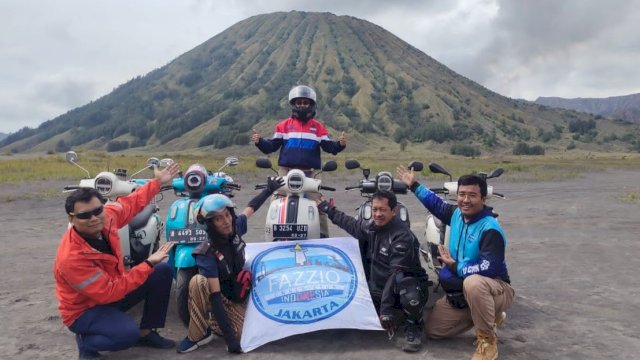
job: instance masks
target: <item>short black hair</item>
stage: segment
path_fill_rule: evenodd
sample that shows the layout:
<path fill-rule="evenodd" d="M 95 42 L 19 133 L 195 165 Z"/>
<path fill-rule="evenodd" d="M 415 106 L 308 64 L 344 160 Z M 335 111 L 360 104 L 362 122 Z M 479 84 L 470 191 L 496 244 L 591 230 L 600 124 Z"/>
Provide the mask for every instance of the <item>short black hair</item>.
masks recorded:
<path fill-rule="evenodd" d="M 480 187 L 481 195 L 482 197 L 486 197 L 488 192 L 487 189 L 487 185 L 486 180 L 481 177 L 476 175 L 471 174 L 469 175 L 465 175 L 461 176 L 458 180 L 458 188 L 462 185 L 477 185 Z"/>
<path fill-rule="evenodd" d="M 386 190 L 378 190 L 377 192 L 373 194 L 372 199 L 377 199 L 379 200 L 386 199 L 388 200 L 388 204 L 392 210 L 393 209 L 397 206 L 397 199 L 394 193 L 390 191 Z"/>
<path fill-rule="evenodd" d="M 74 213 L 75 202 L 82 202 L 89 203 L 93 197 L 98 198 L 103 204 L 106 202 L 105 199 L 96 189 L 92 188 L 81 187 L 72 192 L 67 198 L 65 202 L 65 209 L 67 214 Z"/>

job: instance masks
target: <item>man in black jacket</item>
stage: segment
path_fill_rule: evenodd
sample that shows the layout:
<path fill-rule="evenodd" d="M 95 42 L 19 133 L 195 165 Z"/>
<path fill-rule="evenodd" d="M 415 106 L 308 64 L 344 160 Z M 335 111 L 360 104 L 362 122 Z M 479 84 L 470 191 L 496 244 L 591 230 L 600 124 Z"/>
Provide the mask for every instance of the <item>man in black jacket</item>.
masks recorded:
<path fill-rule="evenodd" d="M 401 310 L 406 321 L 404 351 L 413 352 L 420 350 L 422 333 L 422 314 L 428 298 L 428 278 L 419 261 L 419 242 L 410 229 L 395 216 L 397 201 L 395 194 L 388 191 L 380 191 L 372 196 L 372 221 L 356 219 L 341 212 L 326 201 L 316 200 L 320 211 L 327 214 L 331 221 L 358 239 L 366 277 L 372 299 L 379 315 L 381 325 L 392 334 L 399 317 L 394 309 Z"/>

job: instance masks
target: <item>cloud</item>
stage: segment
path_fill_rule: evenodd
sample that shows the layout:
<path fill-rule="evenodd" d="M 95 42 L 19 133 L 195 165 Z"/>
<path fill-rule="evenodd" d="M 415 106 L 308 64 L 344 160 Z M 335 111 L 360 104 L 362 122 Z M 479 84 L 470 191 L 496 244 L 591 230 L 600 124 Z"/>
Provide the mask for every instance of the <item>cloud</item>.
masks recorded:
<path fill-rule="evenodd" d="M 128 80 L 162 66 L 238 22 L 251 16 L 279 11 L 315 11 L 354 16 L 379 25 L 459 73 L 503 95 L 534 100 L 537 96 L 602 97 L 640 92 L 640 42 L 637 21 L 640 16 L 640 0 L 616 0 L 604 2 L 595 0 L 535 1 L 476 0 L 395 1 L 335 0 L 320 1 L 296 0 L 232 0 L 223 2 L 204 0 L 91 0 L 68 0 L 53 2 L 33 0 L 0 0 L 0 11 L 3 15 L 0 33 L 0 131 L 14 131 L 26 125 L 34 126 L 106 94 Z"/>
<path fill-rule="evenodd" d="M 554 95 L 567 97 L 584 96 L 612 96 L 640 90 L 637 85 L 605 85 L 613 79 L 639 73 L 631 67 L 633 61 L 623 59 L 639 59 L 640 47 L 632 47 L 623 45 L 639 41 L 631 33 L 637 33 L 636 24 L 640 7 L 637 1 L 611 1 L 607 3 L 575 0 L 558 2 L 545 0 L 533 2 L 519 2 L 501 1 L 499 10 L 493 24 L 491 42 L 487 44 L 461 72 L 465 75 L 504 95 L 534 99 L 538 96 Z M 640 80 L 639 75 L 631 75 Z"/>

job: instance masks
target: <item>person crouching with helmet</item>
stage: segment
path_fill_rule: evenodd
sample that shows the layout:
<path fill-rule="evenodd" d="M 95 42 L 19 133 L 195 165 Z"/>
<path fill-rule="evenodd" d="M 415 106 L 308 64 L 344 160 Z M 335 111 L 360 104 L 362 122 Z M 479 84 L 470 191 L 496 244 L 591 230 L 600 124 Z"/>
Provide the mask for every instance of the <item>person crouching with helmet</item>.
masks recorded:
<path fill-rule="evenodd" d="M 193 351 L 215 339 L 215 334 L 223 337 L 229 353 L 241 353 L 240 340 L 246 306 L 246 301 L 251 289 L 251 273 L 243 268 L 245 261 L 244 249 L 246 245 L 241 236 L 247 232 L 247 220 L 264 202 L 276 190 L 284 184 L 284 180 L 279 177 L 269 179 L 267 188 L 251 200 L 246 208 L 239 215 L 235 214 L 235 205 L 229 198 L 221 194 L 208 195 L 199 200 L 194 207 L 194 215 L 197 222 L 205 227 L 209 239 L 195 248 L 192 254 L 195 258 L 198 272 L 190 281 L 188 305 L 190 316 L 188 334 L 177 347 L 177 353 L 185 353 Z"/>
<path fill-rule="evenodd" d="M 315 119 L 316 111 L 316 93 L 311 87 L 304 85 L 298 85 L 291 89 L 288 96 L 291 109 L 291 116 L 275 125 L 275 133 L 271 139 L 264 139 L 254 128 L 251 140 L 262 153 L 267 154 L 280 150 L 278 161 L 280 175 L 285 176 L 290 169 L 299 169 L 304 171 L 307 176 L 313 176 L 313 170 L 321 169 L 321 156 L 320 149 L 335 155 L 346 148 L 346 140 L 344 131 L 337 141 L 332 141 L 327 130 L 321 122 Z M 320 224 L 323 237 L 328 237 L 328 224 L 326 216 L 322 215 Z M 314 199 L 319 198 L 319 194 L 312 194 L 309 198 Z"/>

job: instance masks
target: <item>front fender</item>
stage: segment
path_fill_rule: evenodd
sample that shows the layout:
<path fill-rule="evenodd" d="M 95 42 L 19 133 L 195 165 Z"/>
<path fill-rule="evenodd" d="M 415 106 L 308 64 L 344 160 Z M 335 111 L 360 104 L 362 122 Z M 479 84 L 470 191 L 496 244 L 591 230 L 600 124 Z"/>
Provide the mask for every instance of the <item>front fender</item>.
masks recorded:
<path fill-rule="evenodd" d="M 176 268 L 182 268 L 195 267 L 196 265 L 195 259 L 192 255 L 193 250 L 197 247 L 198 244 L 182 244 L 178 245 L 175 245 L 175 250 L 173 262 L 173 266 Z"/>

